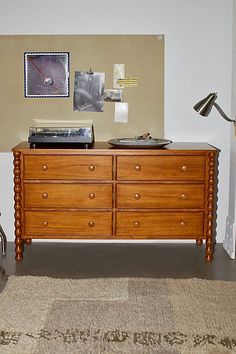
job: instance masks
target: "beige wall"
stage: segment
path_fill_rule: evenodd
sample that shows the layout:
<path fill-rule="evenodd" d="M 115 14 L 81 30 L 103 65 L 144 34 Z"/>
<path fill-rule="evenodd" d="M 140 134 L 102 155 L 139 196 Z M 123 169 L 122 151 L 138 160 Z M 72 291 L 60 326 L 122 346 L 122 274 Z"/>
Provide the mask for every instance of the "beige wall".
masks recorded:
<path fill-rule="evenodd" d="M 150 35 L 45 35 L 24 35 L 10 36 L 0 36 L 0 78 L 1 84 L 0 107 L 0 121 L 1 125 L 0 136 L 0 151 L 10 151 L 13 146 L 28 138 L 29 127 L 34 124 L 34 119 L 60 119 L 65 120 L 90 119 L 94 120 L 95 134 L 95 139 L 99 141 L 117 137 L 132 136 L 140 135 L 148 131 L 154 137 L 163 137 L 163 112 L 164 100 L 163 96 L 164 76 L 164 36 L 161 40 L 158 36 Z M 91 68 L 95 71 L 106 73 L 105 88 L 113 88 L 113 65 L 124 63 L 126 76 L 138 77 L 138 87 L 124 89 L 124 101 L 129 103 L 129 123 L 114 123 L 114 103 L 105 103 L 104 112 L 83 112 L 73 111 L 73 96 L 74 70 L 87 70 Z M 69 98 L 24 98 L 24 53 L 28 51 L 44 52 L 51 51 L 61 51 L 70 52 L 70 77 L 71 93 Z"/>

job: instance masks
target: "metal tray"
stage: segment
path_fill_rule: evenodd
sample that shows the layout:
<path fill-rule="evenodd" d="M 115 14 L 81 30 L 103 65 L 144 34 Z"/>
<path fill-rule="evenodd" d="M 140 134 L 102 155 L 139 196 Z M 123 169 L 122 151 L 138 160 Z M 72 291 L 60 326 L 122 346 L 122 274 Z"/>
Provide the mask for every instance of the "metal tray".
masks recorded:
<path fill-rule="evenodd" d="M 165 139 L 159 139 L 155 138 L 147 139 L 127 138 L 121 138 L 117 139 L 111 139 L 107 142 L 111 145 L 115 147 L 124 148 L 150 148 L 148 149 L 155 148 L 159 148 L 164 146 L 172 142 L 171 140 Z"/>

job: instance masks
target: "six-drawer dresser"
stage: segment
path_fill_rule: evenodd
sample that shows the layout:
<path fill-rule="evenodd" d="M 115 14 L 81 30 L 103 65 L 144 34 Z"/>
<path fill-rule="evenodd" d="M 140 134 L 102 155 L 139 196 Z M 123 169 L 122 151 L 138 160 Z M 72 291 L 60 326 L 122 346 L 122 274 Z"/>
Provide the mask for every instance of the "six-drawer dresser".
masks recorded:
<path fill-rule="evenodd" d="M 119 149 L 112 147 L 106 143 L 97 143 L 86 149 L 80 148 L 54 147 L 32 148 L 24 142 L 13 148 L 14 161 L 15 227 L 16 261 L 23 260 L 23 243 L 30 244 L 32 239 L 80 239 L 135 240 L 176 239 L 195 239 L 199 245 L 206 239 L 205 258 L 208 262 L 213 260 L 215 219 L 217 160 L 218 150 L 205 143 L 171 143 L 162 148 L 156 149 Z"/>

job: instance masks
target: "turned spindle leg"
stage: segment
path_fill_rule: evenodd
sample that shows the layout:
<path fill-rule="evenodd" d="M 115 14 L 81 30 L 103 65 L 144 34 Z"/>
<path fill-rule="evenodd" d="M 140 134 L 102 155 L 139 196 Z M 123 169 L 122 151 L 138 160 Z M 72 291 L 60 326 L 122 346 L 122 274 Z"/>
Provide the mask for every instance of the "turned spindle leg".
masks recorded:
<path fill-rule="evenodd" d="M 15 257 L 16 261 L 21 261 L 23 258 L 23 241 L 21 238 L 22 233 L 21 214 L 21 207 L 22 209 L 21 202 L 21 168 L 20 152 L 14 152 L 14 204 L 15 214 L 14 212 L 15 220 Z"/>
<path fill-rule="evenodd" d="M 212 262 L 213 258 L 214 246 L 213 237 L 214 215 L 214 175 L 215 155 L 212 153 L 210 153 L 208 159 L 209 157 L 208 164 L 209 171 L 208 192 L 208 201 L 207 220 L 207 224 L 206 241 L 205 260 L 208 262 Z"/>

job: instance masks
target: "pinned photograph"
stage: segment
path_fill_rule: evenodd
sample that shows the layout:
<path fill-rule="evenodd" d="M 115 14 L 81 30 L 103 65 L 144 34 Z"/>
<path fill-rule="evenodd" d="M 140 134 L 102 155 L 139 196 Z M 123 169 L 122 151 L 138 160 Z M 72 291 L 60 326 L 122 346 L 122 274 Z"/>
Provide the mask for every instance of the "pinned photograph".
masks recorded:
<path fill-rule="evenodd" d="M 123 90 L 121 89 L 105 89 L 104 92 L 104 100 L 107 102 L 122 102 L 123 98 Z"/>
<path fill-rule="evenodd" d="M 74 90 L 74 111 L 103 112 L 104 108 L 104 91 L 105 77 L 105 73 L 96 72 L 88 71 L 90 72 L 75 71 Z"/>
<path fill-rule="evenodd" d="M 69 52 L 26 52 L 24 55 L 24 81 L 25 97 L 30 98 L 44 97 L 48 98 L 53 97 L 69 97 Z"/>

